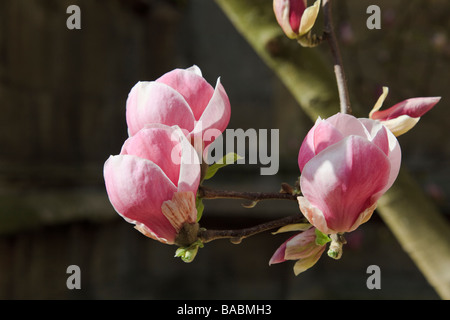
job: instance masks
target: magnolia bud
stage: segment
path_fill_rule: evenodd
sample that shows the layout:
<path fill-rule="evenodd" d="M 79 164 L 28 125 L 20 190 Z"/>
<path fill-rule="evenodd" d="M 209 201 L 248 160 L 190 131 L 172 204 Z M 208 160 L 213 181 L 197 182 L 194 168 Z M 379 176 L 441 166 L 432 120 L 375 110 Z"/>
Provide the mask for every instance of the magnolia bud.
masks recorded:
<path fill-rule="evenodd" d="M 306 35 L 313 27 L 319 12 L 321 0 L 317 0 L 311 7 L 307 7 L 307 0 L 273 0 L 273 8 L 277 21 L 287 36 L 292 39 L 296 39 Z"/>

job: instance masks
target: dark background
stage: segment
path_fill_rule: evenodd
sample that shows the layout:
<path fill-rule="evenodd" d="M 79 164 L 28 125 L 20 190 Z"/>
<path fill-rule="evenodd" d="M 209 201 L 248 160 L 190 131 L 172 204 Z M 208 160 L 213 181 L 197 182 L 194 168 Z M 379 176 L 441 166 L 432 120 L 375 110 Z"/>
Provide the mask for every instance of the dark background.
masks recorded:
<path fill-rule="evenodd" d="M 247 191 L 277 191 L 281 182 L 294 183 L 298 176 L 297 153 L 304 136 L 312 124 L 285 88 L 237 32 L 214 2 L 205 0 L 176 1 L 162 0 L 1 0 L 0 5 L 0 298 L 5 299 L 438 299 L 437 295 L 376 213 L 370 221 L 349 235 L 343 258 L 337 262 L 324 255 L 314 267 L 296 278 L 292 272 L 293 261 L 268 267 L 270 256 L 288 236 L 267 233 L 252 237 L 235 246 L 223 239 L 206 245 L 191 265 L 173 257 L 176 249 L 145 238 L 115 213 L 107 198 L 102 177 L 103 164 L 110 154 L 117 154 L 126 137 L 125 102 L 129 91 L 138 80 L 153 80 L 176 67 L 186 68 L 196 63 L 212 85 L 219 75 L 231 101 L 232 115 L 229 128 L 280 129 L 280 172 L 275 176 L 259 176 L 259 165 L 236 165 L 222 169 L 208 185 L 223 189 Z M 353 102 L 369 112 L 379 96 L 381 85 L 391 88 L 385 107 L 408 98 L 420 96 L 442 96 L 441 102 L 421 120 L 418 126 L 400 138 L 405 166 L 412 172 L 431 199 L 449 216 L 449 175 L 450 143 L 448 138 L 450 55 L 450 4 L 446 0 L 423 1 L 352 1 L 336 1 L 335 17 Z M 211 228 L 241 228 L 299 212 L 296 203 L 273 201 L 259 204 L 253 209 L 243 209 L 241 200 L 215 201 L 205 201 L 204 226 Z M 382 12 L 382 30 L 367 30 L 366 7 L 378 3 Z M 73 263 L 81 268 L 81 290 L 67 290 L 67 267 Z M 375 264 L 381 268 L 381 290 L 369 290 L 366 285 L 368 266 Z M 81 8 L 81 30 L 67 30 L 67 7 L 74 4 Z"/>

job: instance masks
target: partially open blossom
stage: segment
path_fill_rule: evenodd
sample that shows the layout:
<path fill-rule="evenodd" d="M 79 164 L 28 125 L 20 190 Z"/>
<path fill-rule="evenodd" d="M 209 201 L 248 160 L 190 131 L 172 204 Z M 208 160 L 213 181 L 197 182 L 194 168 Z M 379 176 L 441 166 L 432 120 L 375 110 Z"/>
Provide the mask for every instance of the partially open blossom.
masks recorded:
<path fill-rule="evenodd" d="M 309 222 L 325 234 L 332 234 L 352 231 L 370 218 L 381 195 L 390 188 L 398 175 L 401 159 L 401 152 L 399 144 L 394 135 L 379 122 L 368 119 L 358 119 L 350 115 L 339 113 L 325 120 L 319 118 L 304 140 L 299 153 L 298 162 L 301 173 L 300 186 L 303 196 L 298 197 L 300 209 Z"/>
<path fill-rule="evenodd" d="M 294 272 L 297 276 L 300 273 L 305 271 L 314 265 L 319 259 L 325 250 L 326 246 L 323 244 L 318 244 L 316 241 L 316 234 L 315 232 L 316 228 L 312 227 L 307 230 L 291 237 L 278 248 L 270 260 L 268 265 L 284 262 L 288 260 L 298 260 L 294 266 Z"/>
<path fill-rule="evenodd" d="M 137 229 L 147 236 L 162 242 L 170 244 L 178 243 L 180 232 L 196 226 L 197 213 L 195 203 L 195 197 L 199 185 L 200 173 L 199 161 L 191 161 L 198 155 L 179 127 L 175 126 L 171 127 L 153 123 L 126 140 L 119 155 L 109 157 L 104 166 L 104 176 L 107 193 L 110 201 L 115 209 L 127 222 L 135 224 Z"/>
<path fill-rule="evenodd" d="M 205 147 L 226 129 L 230 119 L 230 103 L 224 88 L 221 83 L 219 78 L 214 89 L 202 76 L 201 70 L 195 65 L 187 69 L 176 69 L 169 72 L 154 81 L 142 81 L 137 83 L 130 92 L 127 101 L 126 117 L 129 136 L 134 135 L 148 124 L 159 123 L 170 126 L 177 125 L 183 130 L 190 141 L 199 136 Z M 210 131 L 204 136 L 206 130 Z"/>
<path fill-rule="evenodd" d="M 301 37 L 308 33 L 314 25 L 320 8 L 320 0 L 318 0 L 311 6 L 307 8 L 307 0 L 273 0 L 273 8 L 277 21 L 282 28 L 284 32 L 289 38 L 294 39 Z"/>
<path fill-rule="evenodd" d="M 383 87 L 383 93 L 369 114 L 370 119 L 381 121 L 387 128 L 393 132 L 395 136 L 399 136 L 405 133 L 414 127 L 418 122 L 422 116 L 430 110 L 440 101 L 441 97 L 421 97 L 404 100 L 385 110 L 379 111 L 388 93 L 388 87 Z"/>

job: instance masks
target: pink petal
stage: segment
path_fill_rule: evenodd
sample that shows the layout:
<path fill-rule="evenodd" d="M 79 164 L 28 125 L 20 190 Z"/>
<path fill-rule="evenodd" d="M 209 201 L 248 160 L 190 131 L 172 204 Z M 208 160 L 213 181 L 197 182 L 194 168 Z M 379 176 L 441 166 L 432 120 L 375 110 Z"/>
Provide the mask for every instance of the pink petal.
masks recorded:
<path fill-rule="evenodd" d="M 316 155 L 328 147 L 338 142 L 344 138 L 341 132 L 333 126 L 330 122 L 326 121 L 321 121 L 314 131 L 314 152 Z"/>
<path fill-rule="evenodd" d="M 284 258 L 286 247 L 286 245 L 287 241 L 286 241 L 277 249 L 271 258 L 269 262 L 269 265 L 285 262 L 287 260 Z"/>
<path fill-rule="evenodd" d="M 181 131 L 174 132 L 174 136 L 178 135 L 178 139 L 179 143 L 178 147 L 180 148 L 180 170 L 177 184 L 179 192 L 186 191 L 191 191 L 196 194 L 199 186 L 201 173 L 200 159 L 196 151 L 189 141 Z"/>
<path fill-rule="evenodd" d="M 197 217 L 197 213 L 195 201 L 195 193 L 188 191 L 186 192 L 175 192 L 172 199 L 166 201 L 162 204 L 161 209 L 164 215 L 170 222 L 177 232 L 178 233 L 182 228 L 185 223 L 192 224 L 196 222 Z"/>
<path fill-rule="evenodd" d="M 393 184 L 397 178 L 401 167 L 401 150 L 400 145 L 398 141 L 394 135 L 388 129 L 388 135 L 390 152 L 389 153 L 388 159 L 390 163 L 390 169 L 388 181 L 385 186 L 381 191 L 381 195 L 389 189 Z"/>
<path fill-rule="evenodd" d="M 342 135 L 347 136 L 351 135 L 355 135 L 363 137 L 366 137 L 367 135 L 366 131 L 363 125 L 358 118 L 347 114 L 338 113 L 326 119 L 326 121 L 333 125 L 336 129 L 340 131 Z"/>
<path fill-rule="evenodd" d="M 290 20 L 290 12 L 291 14 L 290 5 L 290 0 L 274 0 L 273 3 L 273 8 L 277 22 L 281 27 L 285 33 L 289 38 L 294 38 L 297 36 L 298 28 L 295 30 L 291 27 Z"/>
<path fill-rule="evenodd" d="M 317 263 L 317 262 L 320 258 L 325 250 L 326 246 L 318 246 L 314 252 L 308 257 L 304 259 L 301 259 L 295 263 L 294 268 L 294 274 L 297 275 L 307 270 Z"/>
<path fill-rule="evenodd" d="M 285 262 L 287 260 L 285 257 L 286 246 L 289 241 L 299 235 L 297 234 L 298 235 L 294 235 L 289 238 L 277 249 L 272 257 L 269 262 L 269 265 Z"/>
<path fill-rule="evenodd" d="M 430 110 L 440 101 L 441 97 L 420 97 L 418 98 L 414 98 L 408 99 L 398 103 L 390 108 L 385 110 L 379 111 L 374 112 L 371 116 L 372 119 L 380 120 L 384 121 L 396 118 L 403 115 L 406 115 L 413 118 L 418 118 L 422 116 Z"/>
<path fill-rule="evenodd" d="M 180 69 L 176 69 L 165 74 L 155 81 L 158 82 L 163 83 L 171 87 L 182 95 L 190 107 L 194 116 L 195 120 L 199 120 L 203 112 L 208 105 L 209 102 L 214 93 L 214 89 L 201 75 L 200 69 L 195 66 L 186 70 Z"/>
<path fill-rule="evenodd" d="M 320 209 L 314 206 L 310 203 L 306 197 L 301 196 L 297 197 L 300 210 L 310 223 L 316 228 L 324 234 L 328 234 L 337 233 L 336 231 L 332 229 L 327 226 L 327 222 L 323 213 Z"/>
<path fill-rule="evenodd" d="M 376 145 L 388 156 L 390 152 L 390 142 L 388 136 L 389 129 L 388 131 L 379 121 L 368 119 L 363 118 L 359 120 L 367 130 L 367 139 Z"/>
<path fill-rule="evenodd" d="M 230 120 L 231 112 L 230 102 L 223 86 L 220 82 L 220 78 L 218 78 L 216 86 L 214 92 L 208 104 L 203 113 L 199 119 L 191 135 L 202 134 L 208 130 L 218 130 L 222 133 L 226 128 Z M 205 147 L 214 141 L 214 139 L 205 142 Z"/>
<path fill-rule="evenodd" d="M 292 238 L 293 239 L 288 240 L 286 244 L 285 259 L 290 260 L 296 260 L 306 258 L 312 254 L 319 246 L 315 242 L 316 238 L 315 229 L 313 226 L 312 228 L 300 233 Z"/>
<path fill-rule="evenodd" d="M 179 136 L 174 136 L 174 128 L 156 124 L 154 124 L 141 130 L 131 137 L 126 140 L 121 151 L 121 155 L 133 155 L 151 161 L 160 168 L 176 187 L 178 183 L 180 172 L 180 162 L 178 154 L 181 152 L 181 147 L 179 141 Z M 178 156 L 173 160 L 174 155 Z"/>
<path fill-rule="evenodd" d="M 105 162 L 104 169 L 104 176 L 106 188 L 110 202 L 118 213 L 129 222 L 137 225 L 142 224 L 151 232 L 159 238 L 170 243 L 174 242 L 176 235 L 176 231 L 167 219 L 162 213 L 161 208 L 163 202 L 171 199 L 176 189 L 173 184 L 157 165 L 148 160 L 129 155 L 120 155 L 118 156 L 112 156 Z"/>
<path fill-rule="evenodd" d="M 303 142 L 299 152 L 298 161 L 300 171 L 302 171 L 304 166 L 309 160 L 327 147 L 338 142 L 346 135 L 357 135 L 365 137 L 367 136 L 364 127 L 358 119 L 352 116 L 340 113 L 323 120 L 319 118 L 313 127 L 308 133 Z"/>
<path fill-rule="evenodd" d="M 322 212 L 329 228 L 339 232 L 346 232 L 354 223 L 360 214 L 375 203 L 380 195 L 379 192 L 384 189 L 388 181 L 390 172 L 390 164 L 384 152 L 379 148 L 364 138 L 357 136 L 351 136 L 344 139 L 320 153 L 306 164 L 300 178 L 300 184 L 303 195 L 310 203 Z"/>
<path fill-rule="evenodd" d="M 316 122 L 312 128 L 310 130 L 304 139 L 299 150 L 298 161 L 300 172 L 302 172 L 304 167 L 306 163 L 310 160 L 316 155 L 315 149 L 314 136 L 315 138 L 314 132 L 317 127 L 320 123 L 325 121 L 319 118 L 318 118 Z"/>
<path fill-rule="evenodd" d="M 152 81 L 153 82 L 138 82 L 131 90 L 127 100 L 126 113 L 126 118 L 130 137 L 148 124 L 159 123 L 170 126 L 177 125 L 189 131 L 193 129 L 195 120 L 190 107 L 183 96 L 178 92 L 166 84 Z"/>
<path fill-rule="evenodd" d="M 293 30 L 297 32 L 299 31 L 302 15 L 306 8 L 304 0 L 290 0 L 289 3 L 290 8 L 289 9 L 289 23 L 292 29 Z"/>
<path fill-rule="evenodd" d="M 359 119 L 364 125 L 370 133 L 370 140 L 380 148 L 387 156 L 391 165 L 391 167 L 388 181 L 385 187 L 381 192 L 381 195 L 390 188 L 396 179 L 398 175 L 401 165 L 401 150 L 400 145 L 397 139 L 394 134 L 378 121 L 376 121 L 369 119 Z"/>

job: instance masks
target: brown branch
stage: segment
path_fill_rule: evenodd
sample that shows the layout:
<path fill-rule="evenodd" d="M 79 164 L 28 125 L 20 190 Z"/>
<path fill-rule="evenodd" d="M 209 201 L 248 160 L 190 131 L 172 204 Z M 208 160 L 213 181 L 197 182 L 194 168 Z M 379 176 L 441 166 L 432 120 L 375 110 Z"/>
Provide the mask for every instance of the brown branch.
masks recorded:
<path fill-rule="evenodd" d="M 341 113 L 345 113 L 350 114 L 352 113 L 347 85 L 342 59 L 334 30 L 332 19 L 332 9 L 331 4 L 332 0 L 323 0 L 322 5 L 324 12 L 324 22 L 325 24 L 324 37 L 327 41 L 330 47 L 331 52 L 333 59 L 334 67 L 334 71 L 338 88 L 340 103 L 340 109 Z"/>
<path fill-rule="evenodd" d="M 271 200 L 286 200 L 297 201 L 297 196 L 288 193 L 272 192 L 240 192 L 236 191 L 214 190 L 207 187 L 200 186 L 198 190 L 198 197 L 205 199 L 226 199 L 224 198 L 233 199 L 244 199 L 252 201 Z"/>
<path fill-rule="evenodd" d="M 266 231 L 285 226 L 290 224 L 301 223 L 307 223 L 307 220 L 300 214 L 296 215 L 287 217 L 276 220 L 271 221 L 257 225 L 253 227 L 246 228 L 233 230 L 209 230 L 201 228 L 198 234 L 198 238 L 204 243 L 219 239 L 223 239 L 228 238 L 231 242 L 235 244 L 239 244 L 243 239 Z"/>

